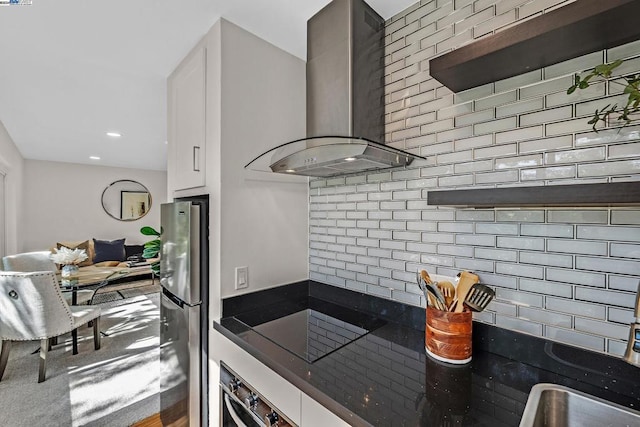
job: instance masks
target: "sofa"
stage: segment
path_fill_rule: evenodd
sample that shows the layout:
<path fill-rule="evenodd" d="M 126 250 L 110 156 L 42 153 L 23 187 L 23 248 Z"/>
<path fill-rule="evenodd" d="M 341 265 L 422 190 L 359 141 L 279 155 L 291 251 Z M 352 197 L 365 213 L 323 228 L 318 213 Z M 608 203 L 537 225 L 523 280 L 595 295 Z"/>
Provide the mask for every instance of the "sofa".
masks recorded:
<path fill-rule="evenodd" d="M 150 274 L 150 270 L 144 267 L 148 266 L 148 261 L 142 257 L 144 245 L 126 245 L 124 238 L 110 241 L 97 239 L 93 238 L 85 241 L 59 241 L 51 250 L 57 249 L 64 246 L 70 249 L 84 249 L 88 256 L 86 260 L 80 263 L 79 267 L 81 271 L 89 272 L 93 270 L 98 271 L 103 271 L 106 269 L 120 270 L 126 268 L 131 268 L 135 267 L 137 271 L 132 272 L 124 278 L 129 280 L 138 279 L 140 275 Z"/>

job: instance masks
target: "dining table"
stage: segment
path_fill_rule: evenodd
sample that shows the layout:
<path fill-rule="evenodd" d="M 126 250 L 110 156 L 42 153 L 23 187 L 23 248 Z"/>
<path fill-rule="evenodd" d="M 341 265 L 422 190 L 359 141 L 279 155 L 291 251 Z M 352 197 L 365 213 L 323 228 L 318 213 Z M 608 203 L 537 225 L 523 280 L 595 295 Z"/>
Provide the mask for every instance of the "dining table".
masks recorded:
<path fill-rule="evenodd" d="M 62 290 L 72 293 L 71 305 L 77 305 L 77 293 L 81 290 L 92 290 L 93 294 L 89 301 L 89 305 L 93 304 L 93 299 L 97 291 L 107 286 L 117 280 L 130 275 L 136 275 L 151 274 L 151 267 L 149 266 L 127 267 L 93 268 L 79 271 L 71 277 L 61 277 L 60 273 L 57 273 L 57 278 Z M 78 354 L 77 339 L 77 330 L 72 330 L 72 344 L 73 354 Z"/>

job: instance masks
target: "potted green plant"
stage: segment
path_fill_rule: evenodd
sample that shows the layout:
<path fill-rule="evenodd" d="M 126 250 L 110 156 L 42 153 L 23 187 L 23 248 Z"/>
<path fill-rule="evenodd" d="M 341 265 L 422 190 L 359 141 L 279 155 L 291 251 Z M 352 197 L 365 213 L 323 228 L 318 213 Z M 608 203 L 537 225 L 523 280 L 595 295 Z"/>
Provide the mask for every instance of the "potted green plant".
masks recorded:
<path fill-rule="evenodd" d="M 162 228 L 160 232 L 156 230 L 152 227 L 148 226 L 143 226 L 140 231 L 143 235 L 148 236 L 154 236 L 154 238 L 144 244 L 143 258 L 150 259 L 159 258 L 160 254 L 161 245 L 161 241 L 160 237 L 162 233 Z M 159 276 L 160 270 L 160 264 L 159 259 L 151 263 L 151 270 L 154 275 Z"/>
<path fill-rule="evenodd" d="M 593 130 L 597 132 L 596 126 L 599 122 L 603 122 L 607 126 L 615 126 L 617 121 L 623 127 L 628 125 L 634 120 L 631 115 L 640 111 L 640 74 L 633 74 L 626 76 L 622 76 L 611 79 L 614 70 L 624 62 L 623 60 L 617 60 L 611 63 L 601 64 L 595 67 L 587 74 L 583 77 L 577 74 L 574 77 L 574 84 L 567 90 L 567 94 L 571 94 L 580 89 L 585 89 L 595 82 L 610 81 L 623 87 L 623 94 L 627 94 L 627 100 L 625 106 L 613 105 L 609 104 L 603 108 L 595 110 L 593 117 L 587 122 L 592 125 Z"/>

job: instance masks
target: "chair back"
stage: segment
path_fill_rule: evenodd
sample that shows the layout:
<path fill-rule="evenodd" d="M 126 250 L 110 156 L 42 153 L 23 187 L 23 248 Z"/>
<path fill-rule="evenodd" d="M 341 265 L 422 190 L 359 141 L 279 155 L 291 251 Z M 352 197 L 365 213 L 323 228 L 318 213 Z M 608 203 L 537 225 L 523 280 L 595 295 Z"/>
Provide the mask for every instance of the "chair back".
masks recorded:
<path fill-rule="evenodd" d="M 72 313 L 62 294 L 54 273 L 49 271 L 27 273 L 9 272 L 0 272 L 0 339 L 7 340 L 39 340 L 56 336 L 69 332 L 74 328 L 74 321 Z"/>
<path fill-rule="evenodd" d="M 50 257 L 51 255 L 51 251 L 39 251 L 37 252 L 32 252 L 16 254 L 3 257 L 3 267 L 5 271 L 24 272 L 28 272 L 51 271 L 55 272 L 58 270 L 56 265 Z"/>

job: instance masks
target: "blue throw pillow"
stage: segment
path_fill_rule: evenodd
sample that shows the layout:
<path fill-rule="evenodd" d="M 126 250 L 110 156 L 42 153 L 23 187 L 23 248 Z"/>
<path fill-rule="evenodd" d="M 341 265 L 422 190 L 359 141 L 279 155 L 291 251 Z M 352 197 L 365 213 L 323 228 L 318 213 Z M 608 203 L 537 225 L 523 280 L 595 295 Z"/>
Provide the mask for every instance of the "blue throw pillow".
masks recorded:
<path fill-rule="evenodd" d="M 100 240 L 93 238 L 95 252 L 94 263 L 97 263 L 105 261 L 119 261 L 121 262 L 126 260 L 125 248 L 124 244 L 125 238 L 111 241 Z"/>

